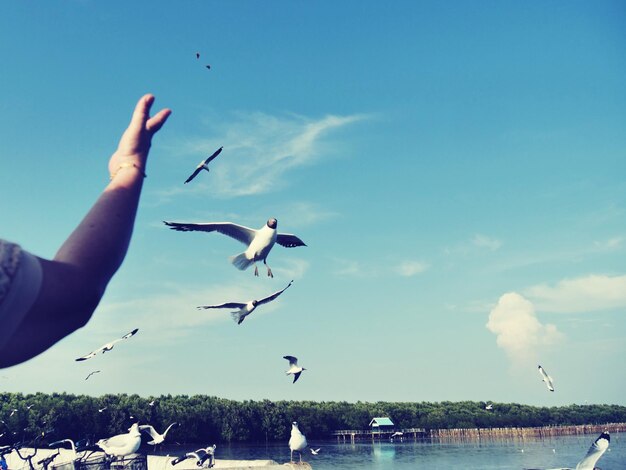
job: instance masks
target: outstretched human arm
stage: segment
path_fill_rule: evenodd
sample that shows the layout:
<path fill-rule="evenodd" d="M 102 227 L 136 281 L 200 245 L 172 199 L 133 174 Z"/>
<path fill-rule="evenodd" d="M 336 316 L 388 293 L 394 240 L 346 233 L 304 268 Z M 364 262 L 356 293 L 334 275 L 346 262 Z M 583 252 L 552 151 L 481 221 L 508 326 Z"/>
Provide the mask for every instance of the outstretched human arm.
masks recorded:
<path fill-rule="evenodd" d="M 107 284 L 122 263 L 127 251 L 132 233 L 152 137 L 163 125 L 171 113 L 170 109 L 163 109 L 153 116 L 148 115 L 155 98 L 149 94 L 142 97 L 138 102 L 128 127 L 121 137 L 118 147 L 108 163 L 111 180 L 91 209 L 59 249 L 53 260 L 40 259 L 43 274 L 39 293 L 36 300 L 11 338 L 0 351 L 0 367 L 7 367 L 27 360 L 42 352 L 64 337 L 87 323 L 105 291 Z"/>

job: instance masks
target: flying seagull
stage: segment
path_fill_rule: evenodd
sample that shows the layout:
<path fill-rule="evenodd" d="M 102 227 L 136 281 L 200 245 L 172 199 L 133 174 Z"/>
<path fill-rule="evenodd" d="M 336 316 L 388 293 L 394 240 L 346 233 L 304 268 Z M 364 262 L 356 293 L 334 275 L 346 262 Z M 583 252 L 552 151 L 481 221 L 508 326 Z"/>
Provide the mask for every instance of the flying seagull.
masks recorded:
<path fill-rule="evenodd" d="M 293 452 L 296 451 L 299 453 L 300 458 L 300 462 L 302 462 L 302 452 L 307 446 L 307 441 L 305 435 L 300 432 L 297 422 L 292 423 L 291 435 L 289 441 L 289 445 L 291 453 L 291 463 L 293 463 Z"/>
<path fill-rule="evenodd" d="M 546 385 L 549 391 L 554 392 L 553 381 L 553 380 L 545 371 L 540 364 L 539 366 L 538 364 L 538 370 L 542 378 L 542 380 Z"/>
<path fill-rule="evenodd" d="M 312 454 L 314 455 L 318 455 L 321 449 L 321 448 L 316 449 L 310 448 L 309 448 Z"/>
<path fill-rule="evenodd" d="M 596 464 L 601 457 L 609 447 L 610 439 L 609 433 L 605 431 L 593 442 L 586 455 L 576 466 L 575 469 L 572 469 L 568 467 L 561 467 L 545 470 L 593 470 L 597 469 Z M 540 470 L 538 469 L 526 469 L 529 470 Z M 555 452 L 554 448 L 552 452 Z"/>
<path fill-rule="evenodd" d="M 189 458 L 192 458 L 196 460 L 196 467 L 203 467 L 206 460 L 209 459 L 208 467 L 213 466 L 214 455 L 216 447 L 215 443 L 215 445 L 204 448 L 198 449 L 196 451 L 187 453 L 183 456 L 178 457 L 170 462 L 172 466 L 174 466 L 183 461 Z"/>
<path fill-rule="evenodd" d="M 200 53 L 198 52 L 196 52 L 196 58 L 199 59 L 200 57 Z"/>
<path fill-rule="evenodd" d="M 100 370 L 97 370 L 90 372 L 86 378 L 83 380 L 87 380 L 93 375 L 101 372 Z"/>
<path fill-rule="evenodd" d="M 208 165 L 208 164 L 222 152 L 223 146 L 217 150 L 210 156 L 200 162 L 194 171 L 187 179 L 183 184 L 186 184 L 193 180 L 202 170 L 210 171 Z"/>
<path fill-rule="evenodd" d="M 493 404 L 489 404 L 485 406 L 485 409 L 488 410 L 492 410 L 493 408 Z"/>
<path fill-rule="evenodd" d="M 108 455 L 118 457 L 124 457 L 133 454 L 139 449 L 141 442 L 141 435 L 138 423 L 134 423 L 129 429 L 129 432 L 125 434 L 116 435 L 107 439 L 101 439 L 95 444 L 99 447 Z"/>
<path fill-rule="evenodd" d="M 98 412 L 101 413 L 107 409 L 108 407 L 106 406 L 102 408 L 100 408 L 99 407 Z"/>
<path fill-rule="evenodd" d="M 161 435 L 156 431 L 153 426 L 149 425 L 140 425 L 138 430 L 148 432 L 152 438 L 152 441 L 149 441 L 148 444 L 156 446 L 157 445 L 163 443 L 169 430 L 178 423 L 174 422 L 168 426 L 166 430 Z"/>
<path fill-rule="evenodd" d="M 246 251 L 230 258 L 231 262 L 240 270 L 246 270 L 250 265 L 255 264 L 255 276 L 259 276 L 256 261 L 263 261 L 267 268 L 267 275 L 273 278 L 273 274 L 266 260 L 275 243 L 285 247 L 307 246 L 302 240 L 293 234 L 277 233 L 277 222 L 276 218 L 270 218 L 262 228 L 256 230 L 243 226 L 228 222 L 204 223 L 197 224 L 193 223 L 180 223 L 163 221 L 167 226 L 174 230 L 181 231 L 201 231 L 210 232 L 217 231 L 247 245 Z"/>
<path fill-rule="evenodd" d="M 9 417 L 12 417 L 17 411 L 18 413 L 18 409 L 12 409 L 10 414 Z"/>
<path fill-rule="evenodd" d="M 84 356 L 76 359 L 76 361 L 83 361 L 91 358 L 96 356 L 100 352 L 104 353 L 113 349 L 114 345 L 119 342 L 127 339 L 131 337 L 137 333 L 138 329 L 134 329 L 129 333 L 120 338 L 105 344 L 99 348 Z"/>
<path fill-rule="evenodd" d="M 157 401 L 153 400 L 149 402 L 148 405 L 150 406 L 154 406 L 156 402 Z"/>
<path fill-rule="evenodd" d="M 201 309 L 228 308 L 238 308 L 239 310 L 231 312 L 232 319 L 238 324 L 241 324 L 247 316 L 251 314 L 258 306 L 273 301 L 287 289 L 292 284 L 293 279 L 286 287 L 260 300 L 252 300 L 245 302 L 229 302 L 216 305 L 200 306 L 196 308 Z"/>
<path fill-rule="evenodd" d="M 289 364 L 290 368 L 286 372 L 287 375 L 293 374 L 294 375 L 294 379 L 292 383 L 296 382 L 300 376 L 303 370 L 307 369 L 299 366 L 298 366 L 297 362 L 297 358 L 293 356 L 284 356 L 283 358 L 289 361 Z"/>

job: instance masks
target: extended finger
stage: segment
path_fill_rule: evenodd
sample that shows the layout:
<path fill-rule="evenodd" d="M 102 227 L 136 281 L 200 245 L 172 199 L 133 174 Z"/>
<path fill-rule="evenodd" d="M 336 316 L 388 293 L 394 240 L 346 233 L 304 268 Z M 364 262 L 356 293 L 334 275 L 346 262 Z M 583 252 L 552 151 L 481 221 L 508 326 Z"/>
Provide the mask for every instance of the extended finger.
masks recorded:
<path fill-rule="evenodd" d="M 171 110 L 167 108 L 160 111 L 146 122 L 146 129 L 153 134 L 157 132 L 163 125 L 171 114 Z"/>
<path fill-rule="evenodd" d="M 145 124 L 149 118 L 150 109 L 153 103 L 155 98 L 152 94 L 147 94 L 140 98 L 137 104 L 133 113 L 129 127 L 143 128 Z"/>

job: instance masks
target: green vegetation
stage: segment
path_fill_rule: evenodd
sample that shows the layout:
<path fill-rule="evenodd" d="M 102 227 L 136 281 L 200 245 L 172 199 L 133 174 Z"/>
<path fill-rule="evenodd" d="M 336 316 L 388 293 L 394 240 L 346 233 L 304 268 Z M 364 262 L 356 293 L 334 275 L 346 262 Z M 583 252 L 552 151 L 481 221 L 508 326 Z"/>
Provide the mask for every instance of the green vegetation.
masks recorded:
<path fill-rule="evenodd" d="M 99 397 L 64 394 L 39 394 L 29 395 L 2 393 L 0 397 L 0 419 L 4 420 L 10 431 L 19 431 L 15 437 L 0 426 L 0 434 L 5 433 L 0 439 L 0 445 L 26 438 L 30 439 L 46 430 L 55 429 L 49 440 L 64 438 L 80 439 L 89 436 L 100 438 L 126 431 L 130 424 L 138 419 L 143 424 L 151 424 L 161 432 L 172 422 L 178 422 L 181 426 L 170 431 L 172 440 L 180 442 L 204 442 L 286 440 L 289 436 L 291 422 L 296 420 L 307 437 L 315 439 L 328 438 L 333 430 L 346 429 L 366 429 L 372 417 L 391 417 L 398 429 L 417 428 L 458 428 L 525 427 L 559 425 L 596 424 L 614 422 L 626 422 L 626 407 L 614 405 L 575 405 L 545 408 L 516 404 L 494 403 L 491 411 L 485 410 L 485 402 L 392 403 L 285 401 L 235 401 L 209 396 L 163 396 L 156 398 L 144 398 L 137 395 L 106 395 Z"/>

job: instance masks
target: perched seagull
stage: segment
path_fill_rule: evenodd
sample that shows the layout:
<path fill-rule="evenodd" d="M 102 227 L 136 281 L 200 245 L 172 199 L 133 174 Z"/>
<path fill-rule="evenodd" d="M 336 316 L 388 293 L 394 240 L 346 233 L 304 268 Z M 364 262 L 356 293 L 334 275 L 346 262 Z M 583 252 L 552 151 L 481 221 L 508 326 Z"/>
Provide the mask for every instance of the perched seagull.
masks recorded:
<path fill-rule="evenodd" d="M 163 443 L 169 430 L 178 423 L 174 422 L 167 427 L 163 434 L 159 434 L 154 428 L 153 426 L 149 425 L 143 425 L 139 426 L 139 430 L 148 432 L 152 438 L 152 441 L 149 441 L 148 444 L 156 446 L 157 445 Z"/>
<path fill-rule="evenodd" d="M 545 371 L 540 364 L 539 366 L 538 364 L 538 370 L 542 378 L 542 380 L 546 385 L 549 391 L 554 392 L 553 381 L 553 380 Z"/>
<path fill-rule="evenodd" d="M 296 451 L 300 454 L 300 462 L 302 462 L 302 451 L 307 447 L 307 443 L 305 435 L 301 433 L 298 427 L 297 422 L 292 422 L 291 436 L 289 440 L 289 445 L 291 453 L 291 463 L 293 463 L 293 452 Z"/>
<path fill-rule="evenodd" d="M 266 261 L 268 255 L 275 243 L 285 247 L 307 246 L 302 240 L 293 234 L 283 234 L 277 232 L 277 222 L 276 218 L 270 218 L 264 227 L 256 230 L 243 226 L 228 222 L 206 223 L 197 224 L 191 223 L 163 222 L 172 229 L 179 231 L 200 231 L 211 232 L 216 231 L 239 241 L 247 246 L 246 251 L 231 258 L 231 262 L 240 270 L 246 270 L 250 265 L 255 264 L 255 276 L 258 276 L 258 269 L 255 263 L 262 260 L 267 268 L 267 276 L 274 277 L 272 272 Z"/>
<path fill-rule="evenodd" d="M 289 364 L 290 368 L 286 372 L 287 375 L 293 374 L 294 375 L 294 379 L 292 383 L 296 382 L 300 376 L 303 370 L 307 369 L 299 366 L 298 366 L 297 362 L 297 358 L 293 356 L 284 356 L 283 358 L 289 361 Z"/>
<path fill-rule="evenodd" d="M 125 434 L 116 435 L 107 439 L 101 439 L 95 444 L 99 447 L 108 455 L 116 457 L 125 457 L 134 453 L 139 449 L 141 442 L 141 435 L 138 424 L 134 423 L 129 429 L 129 432 Z"/>
<path fill-rule="evenodd" d="M 214 456 L 216 445 L 215 445 L 204 448 L 198 449 L 193 452 L 189 452 L 182 456 L 176 458 L 171 461 L 171 465 L 174 466 L 186 459 L 192 458 L 196 460 L 196 464 L 198 467 L 202 467 L 207 459 L 210 459 L 209 464 L 209 468 L 213 466 L 214 462 Z"/>
<path fill-rule="evenodd" d="M 90 372 L 86 378 L 83 380 L 87 380 L 93 375 L 101 372 L 100 370 L 97 370 Z"/>
<path fill-rule="evenodd" d="M 205 159 L 200 162 L 194 171 L 187 179 L 183 184 L 186 184 L 193 180 L 202 170 L 210 171 L 208 165 L 209 163 L 221 153 L 223 147 L 218 148 L 212 155 Z"/>
<path fill-rule="evenodd" d="M 238 308 L 239 310 L 231 312 L 232 319 L 238 324 L 241 324 L 247 316 L 251 314 L 258 306 L 273 301 L 287 289 L 292 284 L 293 279 L 286 287 L 266 297 L 259 300 L 251 300 L 243 303 L 237 302 L 229 302 L 216 305 L 202 306 L 196 307 L 199 309 L 231 308 Z"/>
<path fill-rule="evenodd" d="M 311 453 L 314 455 L 318 455 L 321 449 L 321 448 L 316 449 L 310 448 Z"/>
<path fill-rule="evenodd" d="M 84 356 L 76 359 L 76 361 L 83 361 L 91 358 L 96 356 L 100 352 L 104 353 L 113 349 L 114 345 L 119 342 L 127 339 L 133 336 L 137 333 L 138 329 L 134 329 L 129 333 L 120 338 L 105 344 L 99 348 Z"/>
<path fill-rule="evenodd" d="M 493 408 L 493 404 L 489 404 L 485 406 L 485 409 L 488 410 L 492 410 Z"/>

